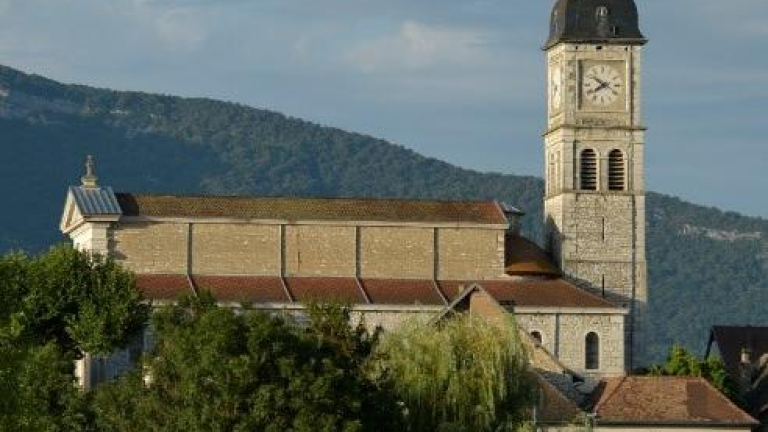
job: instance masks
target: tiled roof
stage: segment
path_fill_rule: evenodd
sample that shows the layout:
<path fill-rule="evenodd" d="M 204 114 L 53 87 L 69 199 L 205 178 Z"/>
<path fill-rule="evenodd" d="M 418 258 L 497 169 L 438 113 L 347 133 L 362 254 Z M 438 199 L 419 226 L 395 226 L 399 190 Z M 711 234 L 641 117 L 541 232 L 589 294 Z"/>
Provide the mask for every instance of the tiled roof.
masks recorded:
<path fill-rule="evenodd" d="M 140 275 L 136 275 L 136 285 L 146 299 L 151 300 L 160 301 L 177 300 L 186 295 L 193 294 L 194 292 L 186 275 L 157 275 L 144 274 Z"/>
<path fill-rule="evenodd" d="M 595 392 L 592 407 L 593 412 L 597 414 L 597 424 L 635 425 L 716 426 L 754 426 L 756 421 L 740 409 L 702 378 L 654 377 L 625 377 L 604 380 Z"/>
<path fill-rule="evenodd" d="M 553 385 L 544 378 L 539 376 L 540 392 L 540 402 L 537 414 L 537 420 L 544 424 L 573 424 L 578 418 L 583 413 L 579 406 L 563 394 Z"/>
<path fill-rule="evenodd" d="M 462 223 L 503 225 L 509 223 L 500 207 L 496 202 L 398 200 L 384 199 L 322 198 L 246 197 L 224 196 L 161 196 L 118 193 L 117 199 L 124 215 L 131 216 L 196 218 L 221 218 L 279 220 L 348 221 L 432 223 Z"/>
<path fill-rule="evenodd" d="M 505 254 L 506 273 L 512 275 L 538 275 L 559 276 L 561 271 L 553 264 L 546 252 L 533 242 L 519 235 L 509 235 L 506 237 Z"/>
<path fill-rule="evenodd" d="M 430 280 L 405 280 L 383 279 L 366 279 L 362 281 L 362 285 L 365 290 L 374 304 L 409 305 L 435 305 L 442 306 L 446 304 L 443 298 L 438 291 L 436 284 Z"/>
<path fill-rule="evenodd" d="M 209 291 L 218 301 L 244 303 L 244 302 L 263 303 L 289 303 L 290 301 L 279 277 L 221 276 L 193 276 L 193 280 L 196 286 L 199 291 L 205 290 Z"/>
<path fill-rule="evenodd" d="M 354 304 L 365 304 L 366 300 L 355 279 L 348 278 L 291 277 L 286 279 L 286 283 L 289 290 L 297 302 L 320 301 L 330 301 Z"/>
<path fill-rule="evenodd" d="M 218 300 L 230 302 L 273 303 L 290 303 L 289 293 L 294 302 L 319 301 L 339 301 L 351 304 L 368 304 L 368 300 L 376 305 L 406 305 L 443 306 L 457 297 L 464 287 L 477 283 L 500 303 L 524 307 L 593 308 L 616 308 L 613 304 L 578 288 L 560 279 L 551 279 L 516 281 L 485 281 L 475 282 L 390 279 L 364 279 L 359 282 L 354 278 L 302 277 L 285 277 L 286 288 L 283 288 L 279 277 L 204 275 L 193 275 L 192 280 L 198 290 L 209 290 Z M 137 284 L 148 300 L 175 300 L 180 295 L 190 292 L 191 288 L 185 275 L 137 275 Z"/>
<path fill-rule="evenodd" d="M 618 308 L 613 303 L 585 291 L 573 285 L 562 279 L 531 279 L 520 281 L 480 281 L 476 282 L 470 281 L 466 282 L 456 281 L 440 281 L 439 285 L 447 297 L 452 300 L 462 291 L 462 287 L 468 287 L 474 283 L 478 284 L 500 303 L 523 307 L 588 308 Z"/>

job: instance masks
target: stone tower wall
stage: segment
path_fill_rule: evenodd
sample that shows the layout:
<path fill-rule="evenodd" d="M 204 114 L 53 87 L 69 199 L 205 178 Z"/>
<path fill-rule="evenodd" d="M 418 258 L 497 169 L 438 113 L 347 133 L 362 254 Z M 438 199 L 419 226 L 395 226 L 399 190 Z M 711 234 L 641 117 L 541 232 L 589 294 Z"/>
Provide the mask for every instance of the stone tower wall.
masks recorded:
<path fill-rule="evenodd" d="M 547 51 L 550 78 L 556 69 L 561 70 L 563 95 L 560 106 L 550 101 L 548 129 L 545 135 L 546 186 L 545 213 L 549 247 L 567 278 L 625 307 L 631 312 L 626 324 L 627 367 L 632 367 L 643 346 L 645 313 L 648 299 L 645 248 L 644 129 L 641 119 L 641 46 L 632 46 L 562 43 Z M 608 64 L 623 75 L 624 90 L 613 105 L 604 109 L 590 106 L 581 90 L 585 73 L 592 65 Z M 625 187 L 622 191 L 608 190 L 609 153 L 619 149 L 624 157 Z M 582 190 L 581 155 L 586 148 L 592 150 L 596 156 L 597 187 L 594 191 Z"/>

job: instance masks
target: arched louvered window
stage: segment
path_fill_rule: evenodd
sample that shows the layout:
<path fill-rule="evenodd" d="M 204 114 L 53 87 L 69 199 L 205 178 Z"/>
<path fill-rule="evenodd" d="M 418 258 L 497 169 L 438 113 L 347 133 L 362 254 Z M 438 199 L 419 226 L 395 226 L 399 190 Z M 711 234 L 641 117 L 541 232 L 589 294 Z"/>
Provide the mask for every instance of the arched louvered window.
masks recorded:
<path fill-rule="evenodd" d="M 621 191 L 625 190 L 626 180 L 625 163 L 624 156 L 621 150 L 616 149 L 610 152 L 609 157 L 608 181 L 609 185 L 609 190 L 614 191 Z"/>
<path fill-rule="evenodd" d="M 598 370 L 600 367 L 600 344 L 599 337 L 596 333 L 592 332 L 587 335 L 585 339 L 585 370 Z"/>
<path fill-rule="evenodd" d="M 597 155 L 595 151 L 591 149 L 586 149 L 581 152 L 580 165 L 581 187 L 582 190 L 594 191 L 597 190 Z"/>

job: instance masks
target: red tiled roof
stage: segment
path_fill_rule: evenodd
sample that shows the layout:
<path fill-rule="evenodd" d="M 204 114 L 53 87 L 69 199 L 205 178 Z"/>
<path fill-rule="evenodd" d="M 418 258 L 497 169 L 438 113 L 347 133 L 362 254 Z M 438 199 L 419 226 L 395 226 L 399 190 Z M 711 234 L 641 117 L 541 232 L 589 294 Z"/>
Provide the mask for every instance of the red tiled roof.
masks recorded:
<path fill-rule="evenodd" d="M 435 283 L 430 280 L 410 280 L 378 279 L 366 279 L 361 281 L 364 289 L 374 304 L 411 305 L 437 305 L 441 306 L 446 304 L 438 291 Z"/>
<path fill-rule="evenodd" d="M 466 282 L 456 281 L 439 281 L 440 286 L 444 294 L 452 301 L 462 291 L 461 287 L 468 287 L 475 283 L 479 285 L 500 303 L 510 303 L 516 306 L 527 307 L 589 308 L 617 308 L 617 306 L 610 302 L 575 286 L 562 279 L 533 279 L 521 281 L 470 281 Z"/>
<path fill-rule="evenodd" d="M 365 304 L 366 300 L 361 291 L 354 278 L 329 278 L 307 277 L 291 277 L 285 279 L 289 290 L 297 302 L 318 301 L 333 301 L 352 304 Z"/>
<path fill-rule="evenodd" d="M 505 264 L 506 273 L 512 275 L 537 275 L 558 276 L 561 274 L 558 268 L 554 265 L 546 252 L 533 242 L 519 235 L 507 235 L 505 241 Z"/>
<path fill-rule="evenodd" d="M 195 285 L 199 291 L 205 290 L 210 291 L 216 300 L 226 302 L 277 303 L 289 303 L 290 301 L 283 287 L 279 277 L 226 276 L 202 276 L 198 275 L 192 277 Z"/>
<path fill-rule="evenodd" d="M 538 419 L 541 423 L 548 424 L 556 423 L 559 424 L 571 424 L 577 421 L 582 412 L 578 405 L 567 397 L 559 390 L 540 375 L 538 381 L 539 381 L 541 393 L 539 406 Z"/>
<path fill-rule="evenodd" d="M 177 300 L 185 295 L 194 294 L 186 275 L 162 275 L 142 274 L 136 276 L 136 286 L 142 293 L 145 299 L 154 301 L 173 300 Z"/>
<path fill-rule="evenodd" d="M 373 304 L 440 306 L 446 304 L 441 295 L 445 296 L 447 301 L 453 301 L 461 291 L 461 286 L 468 287 L 477 282 L 498 302 L 524 307 L 595 308 L 617 308 L 612 303 L 578 288 L 562 279 L 534 279 L 522 281 L 440 281 L 436 283 L 429 280 L 379 279 L 367 279 L 359 281 Z M 194 275 L 192 279 L 197 289 L 210 291 L 218 300 L 228 302 L 273 303 L 291 303 L 279 277 Z M 356 280 L 351 278 L 290 277 L 285 279 L 286 286 L 294 301 L 301 303 L 309 301 L 338 301 L 351 304 L 368 304 L 367 300 Z M 137 275 L 137 286 L 148 300 L 176 300 L 182 295 L 192 293 L 186 275 Z"/>
<path fill-rule="evenodd" d="M 191 218 L 196 217 L 221 218 L 342 221 L 416 222 L 425 223 L 465 223 L 503 225 L 509 222 L 498 204 L 490 201 L 437 201 L 415 200 L 337 198 L 310 198 L 223 196 L 170 196 L 117 193 L 116 197 L 124 216 L 143 216 Z"/>
<path fill-rule="evenodd" d="M 702 378 L 652 377 L 626 377 L 604 380 L 595 392 L 592 407 L 597 416 L 598 424 L 649 425 L 667 425 L 754 426 L 757 422 L 734 404 Z"/>

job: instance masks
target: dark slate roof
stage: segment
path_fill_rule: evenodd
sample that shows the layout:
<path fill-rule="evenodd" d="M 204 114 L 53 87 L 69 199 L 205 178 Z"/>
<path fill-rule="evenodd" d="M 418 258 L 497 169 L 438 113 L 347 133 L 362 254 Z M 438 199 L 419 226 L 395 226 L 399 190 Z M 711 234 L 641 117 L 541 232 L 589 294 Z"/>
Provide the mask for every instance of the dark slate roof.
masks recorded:
<path fill-rule="evenodd" d="M 69 188 L 78 209 L 84 217 L 93 216 L 117 216 L 122 214 L 121 208 L 112 189 L 108 187 L 91 187 L 74 186 Z"/>
<path fill-rule="evenodd" d="M 634 0 L 558 0 L 553 9 L 551 19 L 550 35 L 544 48 L 549 48 L 561 42 L 571 42 L 615 44 L 644 44 L 646 40 L 640 30 L 638 11 Z M 602 18 L 598 17 L 597 11 L 599 7 L 608 7 L 608 17 Z"/>
<path fill-rule="evenodd" d="M 557 276 L 561 274 L 559 270 L 553 263 L 546 252 L 533 242 L 521 236 L 515 234 L 506 236 L 505 247 L 506 258 L 505 256 L 506 273 L 510 275 L 534 275 Z"/>
<path fill-rule="evenodd" d="M 700 378 L 660 377 L 624 377 L 604 380 L 595 391 L 590 409 L 597 415 L 597 425 L 678 426 L 721 427 L 751 427 L 757 424 L 754 419 L 735 405 L 705 380 Z"/>
<path fill-rule="evenodd" d="M 742 352 L 745 348 L 749 350 L 753 359 L 758 359 L 768 353 L 768 327 L 753 327 L 747 326 L 743 327 L 733 326 L 716 326 L 712 328 L 712 340 L 717 343 L 718 349 L 725 364 L 731 376 L 738 376 Z"/>
<path fill-rule="evenodd" d="M 350 221 L 410 223 L 458 223 L 496 225 L 506 225 L 508 221 L 498 203 L 490 201 L 437 201 L 413 200 L 337 198 L 250 197 L 228 196 L 167 196 L 118 193 L 117 200 L 125 216 L 169 217 L 188 218 L 221 218 L 275 220 Z"/>

